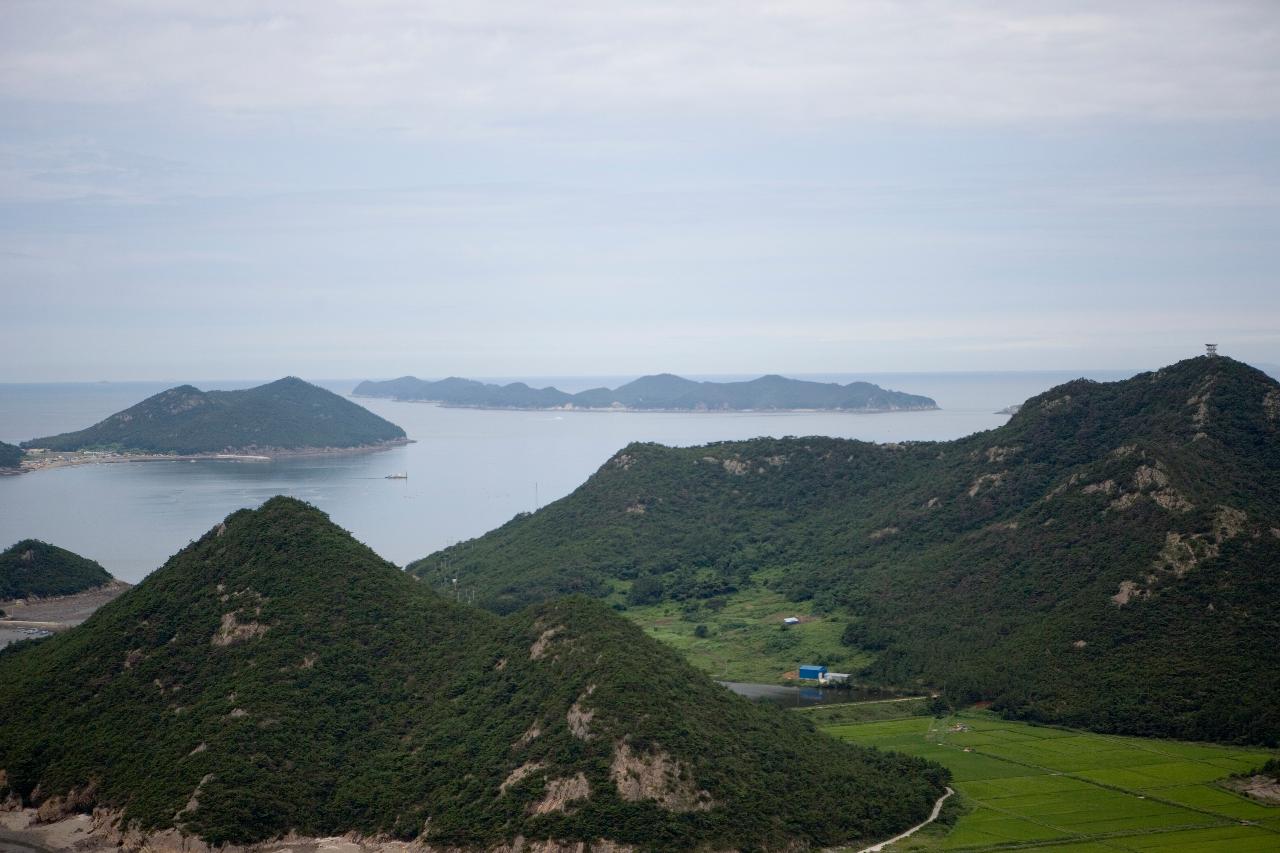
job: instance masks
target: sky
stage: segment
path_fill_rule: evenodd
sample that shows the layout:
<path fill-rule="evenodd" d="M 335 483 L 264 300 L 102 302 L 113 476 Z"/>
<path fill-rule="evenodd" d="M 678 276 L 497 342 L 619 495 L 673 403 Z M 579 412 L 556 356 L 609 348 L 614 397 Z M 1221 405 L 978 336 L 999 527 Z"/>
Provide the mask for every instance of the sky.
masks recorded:
<path fill-rule="evenodd" d="M 1199 353 L 1206 341 L 1245 361 L 1280 363 L 1280 2 L 1157 0 L 866 0 L 567 0 L 557 3 L 408 0 L 93 0 L 2 0 L 0 17 L 0 381 L 319 377 L 707 374 L 1149 368 Z"/>

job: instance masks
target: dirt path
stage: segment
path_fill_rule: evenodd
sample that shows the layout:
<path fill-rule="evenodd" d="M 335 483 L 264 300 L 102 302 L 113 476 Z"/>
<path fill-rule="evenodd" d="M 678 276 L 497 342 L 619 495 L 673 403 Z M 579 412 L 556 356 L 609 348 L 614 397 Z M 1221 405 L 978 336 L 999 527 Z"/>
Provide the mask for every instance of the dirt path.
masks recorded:
<path fill-rule="evenodd" d="M 893 844 L 910 836 L 937 819 L 944 803 L 955 791 L 950 787 L 946 787 L 944 794 L 937 800 L 928 819 L 890 839 L 862 849 L 856 853 L 878 853 L 888 846 Z"/>

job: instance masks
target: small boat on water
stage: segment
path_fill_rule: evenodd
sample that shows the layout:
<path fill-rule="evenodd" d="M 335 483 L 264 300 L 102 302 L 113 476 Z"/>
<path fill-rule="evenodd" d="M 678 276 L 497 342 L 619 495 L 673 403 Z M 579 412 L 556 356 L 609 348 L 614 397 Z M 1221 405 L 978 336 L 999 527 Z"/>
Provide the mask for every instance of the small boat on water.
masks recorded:
<path fill-rule="evenodd" d="M 385 476 L 385 479 L 394 480 L 408 480 L 408 473 L 392 473 Z"/>

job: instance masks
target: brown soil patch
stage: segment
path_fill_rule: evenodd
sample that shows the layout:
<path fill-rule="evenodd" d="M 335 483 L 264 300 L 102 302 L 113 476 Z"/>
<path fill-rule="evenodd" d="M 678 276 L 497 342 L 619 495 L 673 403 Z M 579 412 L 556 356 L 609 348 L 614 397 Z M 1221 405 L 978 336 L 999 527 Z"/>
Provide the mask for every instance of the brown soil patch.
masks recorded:
<path fill-rule="evenodd" d="M 620 796 L 627 801 L 653 801 L 663 808 L 676 812 L 703 811 L 711 809 L 714 803 L 709 792 L 698 789 L 692 775 L 684 765 L 662 750 L 645 753 L 634 752 L 625 740 L 619 740 L 615 746 L 610 772 Z"/>
<path fill-rule="evenodd" d="M 36 810 L 34 818 L 34 823 L 52 823 L 84 810 L 94 803 L 96 792 L 96 782 L 91 782 L 82 789 L 73 788 L 64 795 L 50 797 L 41 802 Z"/>
<path fill-rule="evenodd" d="M 1251 798 L 1270 805 L 1280 805 L 1280 780 L 1266 775 L 1259 774 L 1249 777 L 1238 777 L 1226 780 L 1222 784 L 1229 789 L 1246 795 Z"/>
<path fill-rule="evenodd" d="M 1123 606 L 1127 604 L 1135 597 L 1144 597 L 1147 593 L 1141 589 L 1139 584 L 1130 580 L 1121 581 L 1118 592 L 1110 598 L 1119 606 Z"/>
<path fill-rule="evenodd" d="M 519 749 L 526 746 L 542 734 L 542 729 L 539 721 L 534 721 L 529 727 L 513 745 L 512 749 Z"/>
<path fill-rule="evenodd" d="M 1280 423 L 1280 390 L 1273 389 L 1266 394 L 1263 399 L 1263 412 L 1269 423 L 1273 425 Z"/>
<path fill-rule="evenodd" d="M 1191 510 L 1194 506 L 1182 495 L 1170 487 L 1153 493 L 1152 497 L 1159 506 L 1169 511 L 1181 513 Z"/>
<path fill-rule="evenodd" d="M 971 485 L 967 493 L 971 497 L 976 497 L 982 490 L 998 487 L 1003 483 L 1007 475 L 1007 470 L 993 474 L 989 473 L 980 475 Z"/>
<path fill-rule="evenodd" d="M 1138 492 L 1120 494 L 1122 495 L 1110 503 L 1109 508 L 1115 510 L 1125 510 L 1137 503 L 1143 497 Z"/>
<path fill-rule="evenodd" d="M 1165 544 L 1158 556 L 1155 567 L 1160 570 L 1171 572 L 1176 576 L 1181 577 L 1201 562 L 1216 557 L 1219 551 L 1218 543 L 1206 541 L 1200 534 L 1185 535 L 1170 531 L 1166 536 Z"/>
<path fill-rule="evenodd" d="M 239 618 L 242 612 L 237 610 L 222 615 L 220 626 L 211 639 L 211 645 L 223 647 L 242 642 L 264 635 L 270 627 L 254 621 L 238 622 Z M 260 608 L 255 608 L 254 616 L 260 612 Z"/>
<path fill-rule="evenodd" d="M 1247 520 L 1247 513 L 1224 505 L 1220 505 L 1214 519 L 1215 536 L 1219 542 L 1233 538 L 1241 533 Z"/>
<path fill-rule="evenodd" d="M 553 812 L 563 812 L 570 813 L 574 803 L 588 798 L 590 793 L 589 784 L 584 774 L 580 772 L 573 777 L 548 780 L 545 792 L 543 799 L 531 807 L 531 814 L 545 814 Z"/>
<path fill-rule="evenodd" d="M 591 736 L 589 729 L 589 725 L 594 717 L 594 712 L 583 707 L 582 703 L 595 691 L 595 685 L 589 685 L 583 695 L 578 698 L 569 709 L 566 716 L 567 722 L 572 734 L 582 740 L 588 740 Z"/>
<path fill-rule="evenodd" d="M 530 647 L 530 659 L 537 660 L 544 657 L 551 642 L 556 635 L 565 630 L 563 625 L 549 628 L 543 631 L 537 639 Z"/>
<path fill-rule="evenodd" d="M 505 794 L 508 789 L 534 773 L 542 769 L 545 765 L 540 762 L 528 762 L 512 770 L 499 787 L 499 795 Z"/>
<path fill-rule="evenodd" d="M 128 583 L 114 580 L 103 586 L 72 595 L 42 598 L 13 599 L 0 601 L 0 609 L 6 613 L 7 620 L 55 623 L 53 630 L 61 630 L 81 623 L 97 609 L 115 598 L 131 587 Z"/>
<path fill-rule="evenodd" d="M 1153 488 L 1162 488 L 1168 485 L 1168 476 L 1157 467 L 1143 465 L 1135 470 L 1133 477 L 1133 486 L 1139 490 L 1145 490 Z"/>
<path fill-rule="evenodd" d="M 987 448 L 986 453 L 986 458 L 989 463 L 993 463 L 1002 462 L 1022 451 L 1022 446 L 1010 446 L 1006 447 L 996 446 Z"/>
<path fill-rule="evenodd" d="M 1068 405 L 1072 399 L 1071 395 L 1065 395 L 1062 397 L 1044 402 L 1040 407 L 1041 411 L 1045 413 L 1052 413 L 1060 410 L 1064 410 Z"/>

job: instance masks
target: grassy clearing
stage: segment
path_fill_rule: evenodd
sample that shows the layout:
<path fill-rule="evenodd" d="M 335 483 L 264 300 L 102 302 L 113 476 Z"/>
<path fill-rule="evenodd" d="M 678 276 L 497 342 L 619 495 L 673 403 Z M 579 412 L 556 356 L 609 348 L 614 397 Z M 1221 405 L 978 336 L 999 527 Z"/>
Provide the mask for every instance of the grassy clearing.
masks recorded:
<path fill-rule="evenodd" d="M 1181 853 L 1185 851 L 1280 851 L 1280 808 L 1263 806 L 1215 785 L 1217 779 L 1261 765 L 1270 754 L 1261 750 L 1100 735 L 1006 721 L 984 712 L 970 711 L 945 720 L 921 717 L 833 725 L 822 719 L 823 730 L 843 739 L 935 759 L 952 770 L 961 800 L 951 818 L 893 847 L 894 851 L 978 851 L 1017 850 L 1026 853 Z"/>
<path fill-rule="evenodd" d="M 836 618 L 812 613 L 812 602 L 790 603 L 780 593 L 757 585 L 721 599 L 722 604 L 668 602 L 654 605 L 629 607 L 623 614 L 641 626 L 651 636 L 679 650 L 693 664 L 717 679 L 766 683 L 782 683 L 784 673 L 795 669 L 802 663 L 823 663 L 834 671 L 857 672 L 869 664 L 873 657 L 843 645 L 840 640 L 849 617 Z M 787 615 L 802 618 L 802 624 L 783 629 L 781 622 Z M 705 638 L 695 634 L 699 625 L 706 626 Z"/>

